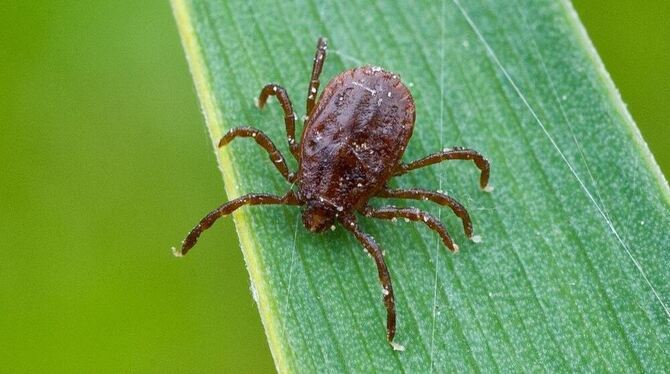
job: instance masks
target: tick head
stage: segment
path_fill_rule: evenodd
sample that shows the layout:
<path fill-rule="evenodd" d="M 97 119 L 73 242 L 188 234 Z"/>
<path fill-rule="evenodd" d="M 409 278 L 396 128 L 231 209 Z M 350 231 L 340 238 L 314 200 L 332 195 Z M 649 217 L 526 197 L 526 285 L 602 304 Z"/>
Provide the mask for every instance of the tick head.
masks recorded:
<path fill-rule="evenodd" d="M 318 202 L 308 202 L 302 213 L 302 217 L 304 225 L 310 232 L 322 232 L 333 225 L 335 217 L 335 211 L 325 204 Z"/>

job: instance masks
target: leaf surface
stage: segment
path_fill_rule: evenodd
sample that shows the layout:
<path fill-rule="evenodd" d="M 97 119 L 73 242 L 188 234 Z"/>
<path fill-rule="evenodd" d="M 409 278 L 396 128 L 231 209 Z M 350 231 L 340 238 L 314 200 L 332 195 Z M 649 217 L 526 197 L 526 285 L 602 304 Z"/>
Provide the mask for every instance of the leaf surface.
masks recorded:
<path fill-rule="evenodd" d="M 478 189 L 478 171 L 471 163 L 454 161 L 416 171 L 390 181 L 391 186 L 443 190 L 460 201 L 470 212 L 481 244 L 466 240 L 458 219 L 448 210 L 423 202 L 392 201 L 396 205 L 418 206 L 442 218 L 461 251 L 452 256 L 433 233 L 420 224 L 360 219 L 363 227 L 383 246 L 394 284 L 398 317 L 397 342 L 405 346 L 405 352 L 392 351 L 385 340 L 385 312 L 374 265 L 356 241 L 342 228 L 316 236 L 303 229 L 299 209 L 292 207 L 249 207 L 233 215 L 274 360 L 280 372 L 341 371 L 556 371 L 670 371 L 670 195 L 667 184 L 568 2 L 538 1 L 349 2 L 317 1 L 258 2 L 203 0 L 174 0 L 172 4 L 214 145 L 229 128 L 243 124 L 262 128 L 289 158 L 280 106 L 272 100 L 262 112 L 253 103 L 264 84 L 275 81 L 287 89 L 297 112 L 302 115 L 316 39 L 321 35 L 329 39 L 329 53 L 322 77 L 322 87 L 339 72 L 358 65 L 375 64 L 400 74 L 412 91 L 417 107 L 417 123 L 403 160 L 410 161 L 455 144 L 477 149 L 491 160 L 493 193 Z M 252 192 L 285 193 L 290 187 L 274 169 L 263 150 L 249 140 L 237 140 L 217 153 L 229 198 Z M 371 205 L 385 205 L 384 199 L 373 199 Z"/>

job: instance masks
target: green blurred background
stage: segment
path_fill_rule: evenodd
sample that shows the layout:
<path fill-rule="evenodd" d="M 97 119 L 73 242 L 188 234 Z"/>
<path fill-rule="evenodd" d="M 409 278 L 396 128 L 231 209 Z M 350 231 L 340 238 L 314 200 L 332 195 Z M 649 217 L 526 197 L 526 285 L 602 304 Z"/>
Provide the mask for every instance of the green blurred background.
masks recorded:
<path fill-rule="evenodd" d="M 179 244 L 186 232 L 203 214 L 226 199 L 169 5 L 166 1 L 123 1 L 108 2 L 52 1 L 13 2 L 2 5 L 0 42 L 0 156 L 0 234 L 4 258 L 0 262 L 0 372 L 270 372 L 274 369 L 255 305 L 250 295 L 248 278 L 231 221 L 223 220 L 198 246 L 197 253 L 182 260 L 172 257 L 169 247 Z M 579 0 L 574 3 L 589 33 L 666 176 L 670 170 L 670 32 L 666 18 L 670 11 L 670 1 L 593 1 Z"/>

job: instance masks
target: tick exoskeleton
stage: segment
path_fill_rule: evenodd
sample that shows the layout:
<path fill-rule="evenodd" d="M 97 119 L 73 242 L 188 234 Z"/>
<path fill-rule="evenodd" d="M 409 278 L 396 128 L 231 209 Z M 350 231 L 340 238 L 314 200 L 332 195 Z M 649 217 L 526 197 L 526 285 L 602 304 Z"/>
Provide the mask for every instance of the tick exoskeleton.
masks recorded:
<path fill-rule="evenodd" d="M 459 248 L 452 240 L 443 224 L 433 216 L 416 208 L 401 208 L 392 206 L 372 207 L 367 204 L 372 197 L 423 200 L 427 200 L 449 207 L 462 221 L 465 233 L 471 239 L 473 233 L 471 220 L 465 208 L 453 198 L 443 193 L 420 189 L 392 189 L 387 187 L 387 180 L 415 169 L 452 159 L 472 160 L 481 171 L 480 188 L 487 188 L 489 176 L 489 162 L 475 150 L 458 147 L 448 148 L 412 162 L 402 164 L 401 159 L 412 134 L 415 120 L 415 107 L 411 93 L 397 75 L 375 66 L 356 67 L 341 73 L 327 84 L 318 100 L 319 78 L 325 60 L 327 46 L 325 38 L 319 38 L 306 100 L 306 112 L 302 134 L 299 143 L 295 137 L 295 115 L 292 104 L 285 89 L 275 84 L 268 84 L 261 91 L 258 101 L 259 107 L 263 108 L 269 96 L 276 96 L 283 110 L 289 148 L 299 165 L 296 173 L 290 171 L 282 154 L 262 131 L 251 127 L 236 127 L 227 132 L 219 142 L 220 148 L 237 137 L 251 137 L 268 153 L 272 162 L 284 178 L 295 187 L 282 196 L 266 194 L 249 194 L 227 202 L 205 216 L 189 233 L 176 255 L 184 255 L 194 246 L 199 236 L 219 218 L 245 205 L 268 205 L 273 204 L 302 206 L 302 219 L 305 227 L 312 232 L 322 232 L 338 223 L 353 234 L 375 261 L 382 288 L 383 299 L 387 312 L 387 341 L 392 342 L 396 329 L 394 294 L 390 276 L 381 250 L 373 238 L 361 230 L 357 222 L 356 213 L 369 217 L 391 220 L 401 218 L 425 224 L 439 235 L 447 248 L 455 252 Z"/>

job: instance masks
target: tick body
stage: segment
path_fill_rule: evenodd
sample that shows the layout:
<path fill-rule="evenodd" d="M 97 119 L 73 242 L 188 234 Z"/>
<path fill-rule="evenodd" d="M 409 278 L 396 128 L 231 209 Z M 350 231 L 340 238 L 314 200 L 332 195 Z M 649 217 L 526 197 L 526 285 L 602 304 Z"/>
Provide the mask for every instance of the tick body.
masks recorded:
<path fill-rule="evenodd" d="M 472 160 L 481 171 L 480 186 L 486 188 L 489 176 L 489 162 L 476 151 L 459 147 L 449 148 L 412 162 L 402 164 L 401 159 L 412 134 L 415 120 L 415 106 L 410 92 L 397 75 L 374 66 L 364 66 L 351 69 L 340 74 L 327 84 L 318 100 L 319 78 L 326 56 L 326 41 L 322 37 L 318 41 L 306 102 L 306 113 L 302 135 L 298 143 L 295 136 L 295 115 L 288 93 L 280 86 L 271 83 L 262 89 L 258 101 L 260 108 L 264 106 L 269 96 L 276 96 L 282 107 L 289 148 L 299 165 L 297 173 L 290 172 L 283 155 L 262 131 L 251 127 L 232 128 L 219 142 L 220 148 L 237 137 L 251 137 L 268 152 L 272 162 L 286 180 L 296 187 L 282 196 L 263 194 L 249 194 L 227 202 L 204 217 L 189 233 L 177 255 L 184 255 L 194 246 L 199 236 L 219 218 L 245 205 L 301 205 L 303 225 L 311 232 L 320 232 L 339 224 L 355 236 L 374 260 L 377 268 L 387 315 L 387 341 L 392 342 L 396 329 L 396 318 L 394 296 L 390 274 L 385 264 L 381 249 L 372 237 L 362 231 L 357 221 L 357 214 L 372 218 L 389 219 L 402 218 L 423 223 L 440 236 L 448 250 L 458 250 L 443 224 L 433 216 L 416 208 L 401 208 L 393 206 L 371 207 L 368 203 L 371 198 L 386 198 L 428 200 L 448 207 L 461 219 L 466 236 L 472 237 L 472 225 L 470 217 L 462 205 L 446 194 L 420 189 L 391 189 L 387 187 L 388 180 L 415 169 L 451 159 Z"/>
<path fill-rule="evenodd" d="M 309 230 L 317 232 L 331 226 L 336 216 L 351 214 L 365 207 L 368 200 L 383 188 L 403 154 L 412 132 L 415 116 L 415 107 L 409 90 L 403 85 L 398 76 L 375 67 L 365 66 L 343 72 L 327 85 L 317 105 L 307 121 L 301 141 L 301 162 L 297 178 L 300 197 L 308 203 L 302 219 Z"/>

